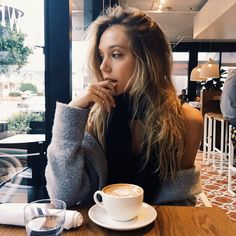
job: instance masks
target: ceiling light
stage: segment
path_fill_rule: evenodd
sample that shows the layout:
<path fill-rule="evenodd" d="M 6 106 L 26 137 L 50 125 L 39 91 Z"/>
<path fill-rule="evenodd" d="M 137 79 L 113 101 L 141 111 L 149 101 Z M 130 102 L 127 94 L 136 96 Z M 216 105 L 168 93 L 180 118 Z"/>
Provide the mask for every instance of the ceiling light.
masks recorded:
<path fill-rule="evenodd" d="M 200 73 L 200 77 L 205 78 L 219 78 L 220 76 L 219 69 L 219 65 L 217 65 L 210 57 L 209 61 L 203 64 L 202 64 Z"/>
<path fill-rule="evenodd" d="M 202 71 L 201 65 L 196 66 L 198 67 L 193 68 L 192 72 L 191 70 L 190 81 L 203 81 L 207 80 L 206 76 L 205 78 L 200 76 L 201 69 Z"/>
<path fill-rule="evenodd" d="M 160 4 L 165 4 L 165 0 L 160 0 Z"/>

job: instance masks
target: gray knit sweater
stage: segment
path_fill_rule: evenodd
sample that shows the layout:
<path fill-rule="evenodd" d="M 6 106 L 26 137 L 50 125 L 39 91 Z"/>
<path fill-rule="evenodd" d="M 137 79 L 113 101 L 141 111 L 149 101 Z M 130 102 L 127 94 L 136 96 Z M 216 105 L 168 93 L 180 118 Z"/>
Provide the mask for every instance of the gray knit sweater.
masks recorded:
<path fill-rule="evenodd" d="M 89 109 L 81 109 L 73 108 L 61 103 L 57 103 L 53 128 L 53 134 L 51 143 L 48 148 L 47 154 L 48 158 L 48 163 L 46 169 L 47 188 L 50 198 L 57 198 L 65 201 L 69 206 L 79 203 L 92 201 L 93 194 L 96 190 L 100 189 L 106 185 L 107 171 L 107 165 L 104 153 L 100 145 L 89 133 L 85 132 L 85 127 L 89 113 Z M 195 196 L 202 191 L 200 177 L 200 169 L 198 165 L 193 168 L 185 170 L 178 171 L 175 180 L 166 180 L 156 189 L 152 190 L 156 200 L 152 204 L 165 204 L 188 205 L 192 204 Z"/>

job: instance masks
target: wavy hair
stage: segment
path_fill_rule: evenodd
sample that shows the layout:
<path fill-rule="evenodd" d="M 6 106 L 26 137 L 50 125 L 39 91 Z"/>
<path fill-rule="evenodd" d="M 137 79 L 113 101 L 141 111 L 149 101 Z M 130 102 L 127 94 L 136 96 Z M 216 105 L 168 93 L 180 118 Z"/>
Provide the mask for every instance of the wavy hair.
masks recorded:
<path fill-rule="evenodd" d="M 171 78 L 172 60 L 172 52 L 169 44 L 164 34 L 157 24 L 147 15 L 138 9 L 132 8 L 123 8 L 119 6 L 109 8 L 91 24 L 88 35 L 90 39 L 88 64 L 92 77 L 99 81 L 103 80 L 101 72 L 99 68 L 101 63 L 99 58 L 98 47 L 102 33 L 109 27 L 116 25 L 122 25 L 125 29 L 130 42 L 131 51 L 136 59 L 136 63 L 131 86 L 129 93 L 134 103 L 134 115 L 133 120 L 140 107 L 145 109 L 145 115 L 141 121 L 143 129 L 145 130 L 145 137 L 142 144 L 146 151 L 144 158 L 144 168 L 153 154 L 158 160 L 158 165 L 156 171 L 159 171 L 160 178 L 165 179 L 169 176 L 173 178 L 180 166 L 180 162 L 186 145 L 185 124 L 180 103 L 176 95 L 176 92 Z M 101 110 L 99 106 L 95 104 L 92 108 L 88 119 L 87 130 L 93 134 L 104 148 L 105 146 L 105 132 L 108 113 Z M 131 130 L 133 123 L 131 121 Z"/>

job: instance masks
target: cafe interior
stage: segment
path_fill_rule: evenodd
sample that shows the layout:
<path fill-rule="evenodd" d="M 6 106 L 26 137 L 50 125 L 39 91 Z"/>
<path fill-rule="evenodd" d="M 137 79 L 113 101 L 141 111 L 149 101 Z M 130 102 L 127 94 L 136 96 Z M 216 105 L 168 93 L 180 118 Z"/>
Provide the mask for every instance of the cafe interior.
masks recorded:
<path fill-rule="evenodd" d="M 85 36 L 86 30 L 89 26 L 106 7 L 117 5 L 134 7 L 143 11 L 156 21 L 166 35 L 173 52 L 173 63 L 172 76 L 178 97 L 188 104 L 201 112 L 204 120 L 203 136 L 195 161 L 201 165 L 201 177 L 203 192 L 199 195 L 196 207 L 217 207 L 223 210 L 231 222 L 236 223 L 236 165 L 235 152 L 231 139 L 232 126 L 227 118 L 223 116 L 220 106 L 221 96 L 229 70 L 236 69 L 236 26 L 235 22 L 236 8 L 236 0 L 147 0 L 143 1 L 139 0 L 38 0 L 33 4 L 29 4 L 30 0 L 18 1 L 0 1 L 0 63 L 0 114 L 0 156 L 0 160 L 8 156 L 12 157 L 17 160 L 11 162 L 11 170 L 7 176 L 0 176 L 0 203 L 25 203 L 48 197 L 46 188 L 45 169 L 47 162 L 47 148 L 51 141 L 56 102 L 69 103 L 73 97 L 77 96 L 90 82 L 90 78 L 83 69 L 87 46 Z M 4 29 L 9 25 L 9 31 L 25 32 L 25 43 L 31 44 L 30 55 L 17 71 L 4 70 L 6 65 L 5 60 L 9 54 L 3 44 Z M 6 111 L 11 110 L 14 105 L 19 113 L 26 114 L 41 115 L 42 121 L 31 121 L 28 128 L 18 131 L 17 126 L 12 124 L 13 111 L 9 116 Z M 22 84 L 31 84 L 38 89 L 37 95 L 33 92 L 22 88 Z M 40 105 L 32 101 L 37 99 L 43 101 Z M 0 227 L 0 235 L 8 230 Z M 198 234 L 202 235 L 224 235 L 222 234 Z M 24 17 L 28 24 L 23 25 Z M 150 227 L 144 232 L 153 231 Z M 102 235 L 114 235 L 107 232 Z M 20 91 L 19 96 L 12 96 Z M 236 235 L 233 231 L 228 235 Z M 176 235 L 174 234 L 159 234 L 163 235 Z M 72 235 L 77 235 L 75 230 Z"/>

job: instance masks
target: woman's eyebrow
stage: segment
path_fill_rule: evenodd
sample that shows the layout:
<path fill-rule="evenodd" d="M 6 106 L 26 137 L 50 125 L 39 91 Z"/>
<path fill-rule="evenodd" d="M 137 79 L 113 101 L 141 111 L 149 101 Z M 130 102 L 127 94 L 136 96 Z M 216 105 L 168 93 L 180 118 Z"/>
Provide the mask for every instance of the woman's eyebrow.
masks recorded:
<path fill-rule="evenodd" d="M 112 49 L 118 47 L 123 49 L 127 49 L 127 47 L 119 44 L 114 44 L 116 45 L 111 45 L 107 48 L 110 49 Z M 102 52 L 101 48 L 98 48 L 98 51 L 101 52 Z"/>
<path fill-rule="evenodd" d="M 125 49 L 126 49 L 126 47 L 122 45 L 118 44 L 113 45 L 109 46 L 109 48 L 119 47 Z"/>

